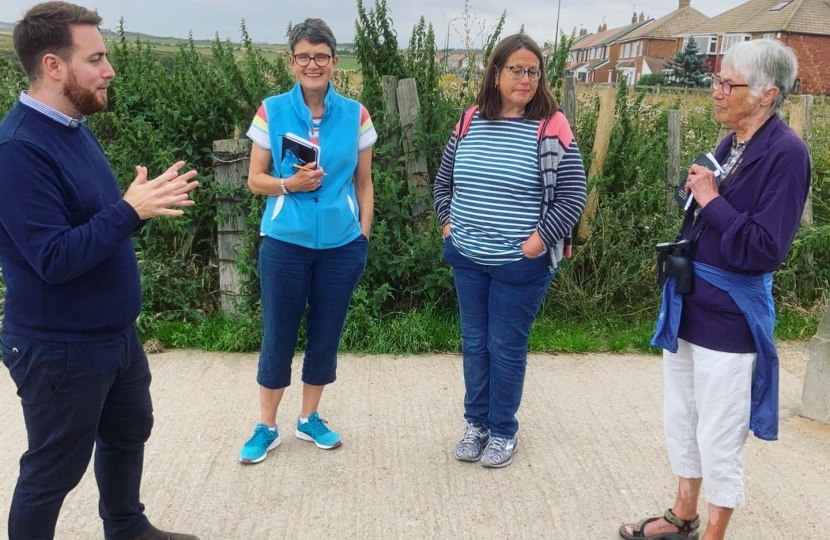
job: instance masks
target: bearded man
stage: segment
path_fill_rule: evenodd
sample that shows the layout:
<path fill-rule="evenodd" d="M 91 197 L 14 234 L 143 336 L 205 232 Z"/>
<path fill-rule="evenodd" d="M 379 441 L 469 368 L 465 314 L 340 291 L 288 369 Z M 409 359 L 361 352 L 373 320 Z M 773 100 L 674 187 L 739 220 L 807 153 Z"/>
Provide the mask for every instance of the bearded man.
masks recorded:
<path fill-rule="evenodd" d="M 108 83 L 115 77 L 98 26 L 102 20 L 95 12 L 62 1 L 34 5 L 13 28 L 14 47 L 31 84 L 0 125 L 0 261 L 6 286 L 2 334 L 2 359 L 19 391 L 28 437 L 28 448 L 20 460 L 20 472 L 9 513 L 8 532 L 9 540 L 46 540 L 54 538 L 56 522 L 65 496 L 80 482 L 95 449 L 95 474 L 100 495 L 99 510 L 106 540 L 198 540 L 195 536 L 161 532 L 149 523 L 139 497 L 145 446 L 153 424 L 148 361 L 134 326 L 142 302 L 139 272 L 131 236 L 150 217 L 183 215 L 182 207 L 193 205 L 188 193 L 197 186 L 195 170 L 178 175 L 185 162 L 176 163 L 157 178 L 148 181 L 146 167 L 136 166 L 137 175 L 123 196 L 105 153 L 83 119 L 106 108 Z"/>

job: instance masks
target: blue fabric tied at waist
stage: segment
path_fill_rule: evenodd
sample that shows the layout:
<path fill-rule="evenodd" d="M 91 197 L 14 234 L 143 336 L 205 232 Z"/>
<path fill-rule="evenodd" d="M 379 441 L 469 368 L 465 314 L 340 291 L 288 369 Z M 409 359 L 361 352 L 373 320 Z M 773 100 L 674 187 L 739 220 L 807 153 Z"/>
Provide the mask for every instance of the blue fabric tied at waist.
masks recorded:
<path fill-rule="evenodd" d="M 746 318 L 756 347 L 757 357 L 751 392 L 750 428 L 756 437 L 763 440 L 778 440 L 779 362 L 773 336 L 775 321 L 775 312 L 772 295 L 772 273 L 749 275 L 731 272 L 698 262 L 693 263 L 695 275 L 729 294 Z M 678 348 L 678 332 L 682 308 L 683 295 L 676 292 L 676 277 L 668 276 L 663 289 L 662 304 L 655 333 L 650 345 L 676 353 Z"/>

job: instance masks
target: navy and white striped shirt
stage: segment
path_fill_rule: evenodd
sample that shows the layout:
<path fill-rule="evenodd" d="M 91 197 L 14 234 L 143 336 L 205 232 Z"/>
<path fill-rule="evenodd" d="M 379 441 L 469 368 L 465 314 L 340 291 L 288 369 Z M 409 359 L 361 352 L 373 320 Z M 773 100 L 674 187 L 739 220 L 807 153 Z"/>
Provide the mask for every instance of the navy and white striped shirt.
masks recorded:
<path fill-rule="evenodd" d="M 498 265 L 520 260 L 524 256 L 521 250 L 522 243 L 534 232 L 538 232 L 548 252 L 551 270 L 556 268 L 563 255 L 565 240 L 578 220 L 586 202 L 586 178 L 581 156 L 570 126 L 560 110 L 546 120 L 542 131 L 539 121 L 519 119 L 483 120 L 475 108 L 466 121 L 464 116 L 455 129 L 445 149 L 433 187 L 435 212 L 441 226 L 451 224 L 452 240 L 460 253 L 481 264 Z"/>
<path fill-rule="evenodd" d="M 468 133 L 459 145 L 455 158 L 454 179 L 455 187 L 451 207 L 451 226 L 453 241 L 460 253 L 480 264 L 499 265 L 523 259 L 521 244 L 534 232 L 539 220 L 542 185 L 538 164 L 536 137 L 539 124 L 539 120 L 507 119 L 488 121 L 480 119 L 476 110 Z"/>

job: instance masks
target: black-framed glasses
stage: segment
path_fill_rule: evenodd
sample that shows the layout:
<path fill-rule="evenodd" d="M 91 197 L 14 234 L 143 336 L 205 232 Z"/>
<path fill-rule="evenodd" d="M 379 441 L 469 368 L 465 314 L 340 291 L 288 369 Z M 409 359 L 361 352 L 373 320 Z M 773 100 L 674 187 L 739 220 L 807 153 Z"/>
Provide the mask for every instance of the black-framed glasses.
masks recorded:
<path fill-rule="evenodd" d="M 324 67 L 329 64 L 332 57 L 331 55 L 319 54 L 312 56 L 305 54 L 300 54 L 296 55 L 292 55 L 295 61 L 300 67 L 307 67 L 313 59 L 315 64 L 319 67 Z"/>
<path fill-rule="evenodd" d="M 511 77 L 515 80 L 519 80 L 523 78 L 526 73 L 530 82 L 538 81 L 541 77 L 542 73 L 541 69 L 537 68 L 525 68 L 521 66 L 504 66 L 503 69 L 510 71 Z"/>
<path fill-rule="evenodd" d="M 733 88 L 742 87 L 749 87 L 749 84 L 741 84 L 731 83 L 727 81 L 722 79 L 719 75 L 712 75 L 712 88 L 715 89 L 721 88 L 720 89 L 725 96 L 731 95 Z"/>

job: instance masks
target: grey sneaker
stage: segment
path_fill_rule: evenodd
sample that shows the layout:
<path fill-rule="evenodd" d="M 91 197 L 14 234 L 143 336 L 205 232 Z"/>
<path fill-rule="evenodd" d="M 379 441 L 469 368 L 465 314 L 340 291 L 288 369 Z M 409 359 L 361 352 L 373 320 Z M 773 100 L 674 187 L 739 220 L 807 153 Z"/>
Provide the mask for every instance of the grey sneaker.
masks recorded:
<path fill-rule="evenodd" d="M 490 440 L 490 431 L 479 423 L 472 423 L 468 421 L 464 435 L 456 447 L 455 452 L 456 460 L 475 462 L 481 459 L 483 450 Z"/>
<path fill-rule="evenodd" d="M 481 464 L 486 467 L 496 468 L 505 467 L 511 463 L 513 455 L 518 449 L 518 441 L 516 437 L 509 438 L 497 437 L 492 437 L 483 452 L 481 459 Z"/>

